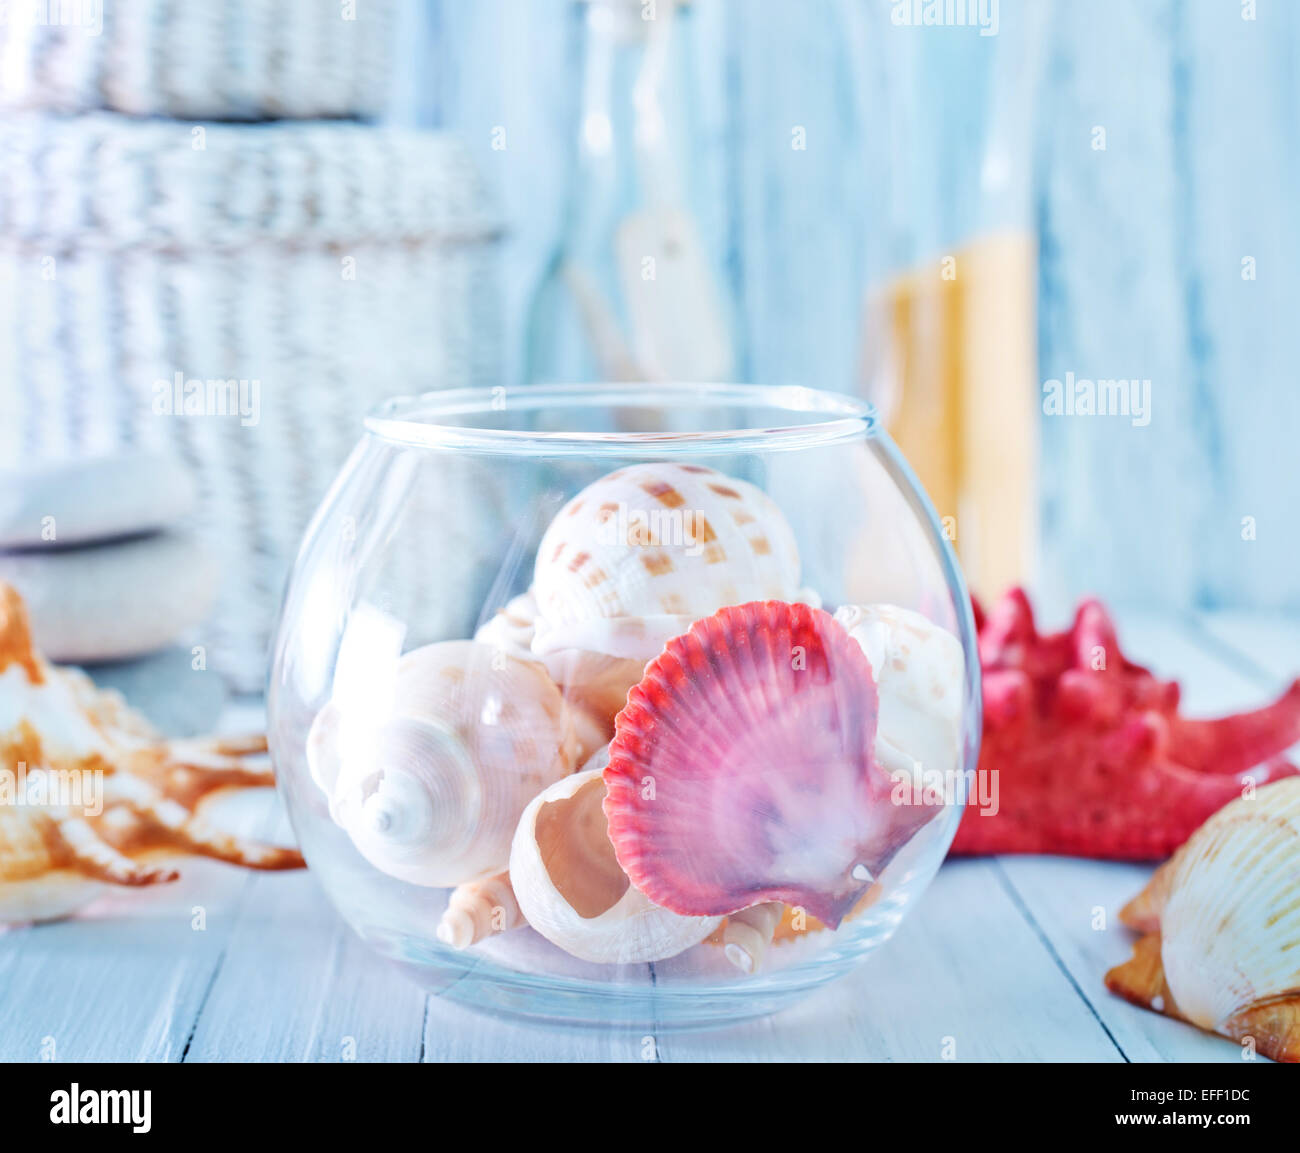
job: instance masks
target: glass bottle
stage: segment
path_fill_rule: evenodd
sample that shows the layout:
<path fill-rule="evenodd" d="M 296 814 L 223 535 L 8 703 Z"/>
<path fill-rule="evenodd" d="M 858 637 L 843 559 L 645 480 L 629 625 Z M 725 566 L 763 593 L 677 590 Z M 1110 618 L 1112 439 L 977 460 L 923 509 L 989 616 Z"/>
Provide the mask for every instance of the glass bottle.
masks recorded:
<path fill-rule="evenodd" d="M 861 384 L 927 491 L 976 593 L 989 598 L 1033 578 L 1037 560 L 1038 504 L 1037 464 L 1039 407 L 1036 385 L 1036 250 L 1031 202 L 1031 120 L 1041 59 L 1042 17 L 1034 7 L 1004 14 L 996 36 L 971 27 L 936 36 L 871 23 L 889 21 L 889 12 L 862 6 L 856 39 L 869 174 L 878 174 L 877 188 L 867 190 L 874 216 L 866 259 L 868 278 Z"/>
<path fill-rule="evenodd" d="M 527 311 L 523 373 L 525 383 L 578 381 L 729 380 L 733 374 L 733 353 L 728 317 L 688 199 L 691 95 L 687 47 L 693 16 L 687 0 L 584 0 L 584 70 L 575 162 L 559 243 L 546 265 Z"/>

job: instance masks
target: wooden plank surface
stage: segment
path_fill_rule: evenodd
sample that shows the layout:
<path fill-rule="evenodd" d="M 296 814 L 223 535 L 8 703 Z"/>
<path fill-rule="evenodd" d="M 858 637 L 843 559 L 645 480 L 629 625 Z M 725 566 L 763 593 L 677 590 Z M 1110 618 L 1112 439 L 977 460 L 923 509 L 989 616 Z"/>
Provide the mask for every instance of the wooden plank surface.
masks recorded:
<path fill-rule="evenodd" d="M 658 1046 L 664 1060 L 1075 1060 L 1106 1061 L 1123 1059 L 1001 881 L 995 860 L 965 860 L 948 862 L 892 939 L 847 977 L 775 1017 L 719 1031 L 666 1035 Z"/>
<path fill-rule="evenodd" d="M 1121 1002 L 1104 991 L 1102 974 L 1127 955 L 1133 936 L 1115 922 L 1115 912 L 1144 883 L 1148 867 L 1061 859 L 1005 858 L 948 862 L 892 940 L 847 976 L 772 1018 L 719 1029 L 647 1035 L 635 1028 L 560 1029 L 487 1017 L 425 992 L 369 953 L 339 919 L 310 874 L 250 875 L 205 862 L 192 862 L 180 884 L 154 892 L 104 899 L 83 919 L 0 935 L 0 1060 L 409 1060 L 614 1061 L 1052 1059 L 1107 1061 L 1241 1060 L 1236 1046 Z M 1300 621 L 1238 615 L 1190 620 L 1129 615 L 1120 625 L 1128 654 L 1182 680 L 1189 712 L 1213 713 L 1248 706 L 1269 696 L 1300 663 Z M 239 823 L 273 833 L 284 830 L 277 805 L 248 801 Z M 229 707 L 222 728 L 239 731 L 261 723 L 258 705 Z"/>

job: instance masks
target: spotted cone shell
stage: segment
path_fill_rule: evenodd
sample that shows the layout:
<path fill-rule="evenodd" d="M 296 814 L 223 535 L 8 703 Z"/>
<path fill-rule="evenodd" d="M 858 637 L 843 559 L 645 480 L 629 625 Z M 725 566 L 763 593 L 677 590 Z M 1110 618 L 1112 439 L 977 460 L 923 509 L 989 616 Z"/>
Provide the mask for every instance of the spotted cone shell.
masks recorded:
<path fill-rule="evenodd" d="M 646 661 L 657 655 L 669 638 L 682 634 L 692 623 L 726 605 L 769 599 L 800 600 L 800 562 L 793 531 L 775 502 L 752 484 L 695 464 L 648 463 L 620 469 L 587 486 L 560 511 L 542 539 L 535 564 L 534 589 L 538 614 L 533 650 L 541 656 L 572 650 Z"/>

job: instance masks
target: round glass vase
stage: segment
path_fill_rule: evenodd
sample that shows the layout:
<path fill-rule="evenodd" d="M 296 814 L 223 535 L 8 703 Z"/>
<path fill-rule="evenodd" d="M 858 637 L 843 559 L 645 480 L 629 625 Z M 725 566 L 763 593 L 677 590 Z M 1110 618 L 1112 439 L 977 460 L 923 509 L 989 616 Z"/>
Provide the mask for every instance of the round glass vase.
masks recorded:
<path fill-rule="evenodd" d="M 286 591 L 268 686 L 270 739 L 281 792 L 308 864 L 343 917 L 372 948 L 442 995 L 490 1011 L 561 1022 L 622 1022 L 654 1029 L 730 1022 L 767 1014 L 848 971 L 890 936 L 933 877 L 954 835 L 979 746 L 979 673 L 969 595 L 931 505 L 865 402 L 801 387 L 619 384 L 452 391 L 391 400 L 366 419 L 363 436 L 310 524 Z"/>

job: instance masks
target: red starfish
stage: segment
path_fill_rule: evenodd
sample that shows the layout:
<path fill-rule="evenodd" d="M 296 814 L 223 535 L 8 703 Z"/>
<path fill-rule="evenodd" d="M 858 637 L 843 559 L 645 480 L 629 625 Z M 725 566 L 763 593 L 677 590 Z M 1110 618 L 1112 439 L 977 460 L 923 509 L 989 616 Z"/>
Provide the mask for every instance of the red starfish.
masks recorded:
<path fill-rule="evenodd" d="M 1119 649 L 1111 616 L 1097 600 L 1083 601 L 1069 631 L 1040 636 L 1025 592 L 1016 588 L 987 614 L 975 605 L 983 679 L 984 725 L 979 770 L 998 773 L 998 812 L 989 816 L 974 807 L 964 815 L 952 849 L 953 853 L 1050 853 L 1112 859 L 1151 859 L 1169 856 L 1210 815 L 1241 794 L 1251 781 L 1258 785 L 1300 771 L 1281 754 L 1300 739 L 1300 679 L 1274 703 L 1258 710 L 1211 720 L 1190 720 L 1178 714 L 1179 686 L 1128 660 Z"/>

